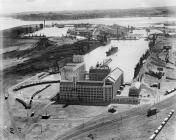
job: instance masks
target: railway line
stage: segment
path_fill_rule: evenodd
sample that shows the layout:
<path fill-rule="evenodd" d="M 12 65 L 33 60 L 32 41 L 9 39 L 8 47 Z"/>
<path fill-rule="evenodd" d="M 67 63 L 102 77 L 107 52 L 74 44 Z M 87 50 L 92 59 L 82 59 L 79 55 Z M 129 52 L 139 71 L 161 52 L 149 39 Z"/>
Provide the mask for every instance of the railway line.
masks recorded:
<path fill-rule="evenodd" d="M 168 98 L 158 103 L 153 105 L 149 104 L 136 107 L 127 111 L 111 115 L 112 116 L 107 116 L 103 118 L 94 119 L 86 123 L 82 124 L 79 126 L 74 128 L 66 133 L 62 135 L 57 135 L 52 139 L 55 140 L 68 140 L 72 138 L 78 137 L 84 135 L 84 133 L 88 133 L 90 131 L 94 131 L 92 130 L 98 129 L 102 127 L 108 126 L 121 121 L 127 121 L 133 119 L 138 119 L 139 121 L 143 121 L 144 119 L 148 119 L 147 114 L 147 110 L 152 107 L 154 107 L 158 108 L 160 112 L 158 113 L 162 112 L 168 108 L 176 108 L 176 102 L 175 104 L 176 96 L 175 94 Z"/>
<path fill-rule="evenodd" d="M 39 81 L 27 83 L 28 84 L 25 83 L 14 88 L 14 89 L 12 90 L 17 91 L 21 89 L 33 86 L 41 85 L 46 84 L 59 83 L 60 83 L 60 80 L 53 80 L 49 81 Z"/>

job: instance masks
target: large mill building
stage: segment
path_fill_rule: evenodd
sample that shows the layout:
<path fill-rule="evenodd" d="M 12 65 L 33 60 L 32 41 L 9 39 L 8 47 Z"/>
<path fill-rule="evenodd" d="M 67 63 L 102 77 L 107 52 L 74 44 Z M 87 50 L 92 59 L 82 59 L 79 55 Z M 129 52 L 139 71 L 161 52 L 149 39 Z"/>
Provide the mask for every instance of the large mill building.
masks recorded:
<path fill-rule="evenodd" d="M 58 95 L 58 101 L 62 103 L 77 104 L 96 104 L 98 105 L 107 103 L 111 102 L 114 98 L 121 85 L 123 82 L 123 72 L 121 69 L 117 68 L 113 70 L 112 70 L 106 65 L 100 65 L 95 67 L 91 67 L 89 71 L 88 78 L 85 79 L 85 66 L 82 55 L 74 55 L 73 58 L 73 63 L 68 63 L 66 66 L 65 65 L 61 71 L 61 75 L 60 92 Z"/>

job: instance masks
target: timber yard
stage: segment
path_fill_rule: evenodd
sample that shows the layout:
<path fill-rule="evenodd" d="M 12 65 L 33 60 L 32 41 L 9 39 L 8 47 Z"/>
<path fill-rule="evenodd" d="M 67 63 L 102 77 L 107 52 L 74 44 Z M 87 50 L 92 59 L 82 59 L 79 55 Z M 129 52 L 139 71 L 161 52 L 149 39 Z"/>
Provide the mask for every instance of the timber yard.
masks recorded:
<path fill-rule="evenodd" d="M 176 30 L 172 29 L 167 26 L 157 26 L 159 23 L 149 26 L 137 27 L 134 25 L 129 25 L 125 26 L 116 24 L 110 25 L 105 24 L 83 23 L 58 23 L 54 22 L 50 23 L 44 20 L 39 24 L 24 25 L 3 30 L 1 34 L 1 38 L 4 46 L 3 55 L 3 86 L 3 95 L 1 99 L 1 105 L 4 111 L 0 128 L 1 139 L 48 140 L 135 140 L 175 140 L 176 136 L 176 119 L 175 115 L 176 103 Z M 57 32 L 61 32 L 60 36 Z"/>

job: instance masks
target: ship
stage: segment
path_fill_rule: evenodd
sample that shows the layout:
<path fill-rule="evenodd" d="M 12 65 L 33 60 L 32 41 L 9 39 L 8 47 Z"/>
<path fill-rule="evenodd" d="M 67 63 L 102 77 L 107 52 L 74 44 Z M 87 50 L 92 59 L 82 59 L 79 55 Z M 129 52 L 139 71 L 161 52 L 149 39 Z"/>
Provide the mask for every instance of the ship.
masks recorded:
<path fill-rule="evenodd" d="M 117 52 L 118 51 L 118 47 L 111 47 L 106 53 L 107 56 L 109 56 Z"/>

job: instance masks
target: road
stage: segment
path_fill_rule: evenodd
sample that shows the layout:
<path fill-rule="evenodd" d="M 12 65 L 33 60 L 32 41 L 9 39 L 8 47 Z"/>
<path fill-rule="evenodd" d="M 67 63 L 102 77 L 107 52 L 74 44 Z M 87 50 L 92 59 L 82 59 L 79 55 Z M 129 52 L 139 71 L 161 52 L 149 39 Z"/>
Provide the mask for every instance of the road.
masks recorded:
<path fill-rule="evenodd" d="M 11 137 L 15 140 L 15 139 L 20 140 L 24 140 L 27 134 L 29 134 L 31 131 L 36 125 L 34 122 L 35 119 L 35 122 L 39 122 L 39 123 L 36 124 L 39 124 L 40 125 L 40 116 L 44 113 L 49 106 L 55 102 L 53 101 L 54 102 L 49 101 L 45 101 L 45 102 L 42 107 L 42 108 L 38 109 L 40 110 L 35 110 L 35 117 L 31 118 L 29 117 L 26 123 L 25 123 L 21 132 L 17 128 L 22 126 L 19 126 L 17 122 L 15 121 L 13 113 L 13 108 L 12 110 L 11 104 L 12 100 L 14 100 L 12 96 L 10 95 L 8 99 L 4 100 L 4 99 L 0 100 L 2 101 L 1 104 L 2 105 L 4 105 L 6 107 L 7 113 L 9 117 L 9 119 L 10 125 L 6 127 L 14 128 L 13 129 L 14 134 L 12 134 L 8 131 L 10 130 L 8 128 L 7 131 L 3 131 L 6 129 L 0 128 L 0 130 L 3 132 L 7 132 L 6 137 Z M 4 139 L 6 138 L 2 136 L 3 140 Z M 0 124 L 3 125 L 3 123 Z M 7 123 L 6 125 L 8 125 Z M 3 134 L 2 132 L 1 134 Z"/>
<path fill-rule="evenodd" d="M 151 117 L 147 117 L 146 115 L 147 109 L 151 108 L 151 104 L 143 105 L 132 109 L 125 112 L 110 115 L 92 120 L 73 129 L 62 135 L 55 136 L 53 139 L 56 140 L 66 140 L 73 139 L 75 140 L 80 139 L 86 137 L 91 133 L 95 133 L 97 137 L 97 139 L 103 140 L 104 139 L 108 140 L 108 134 L 111 138 L 113 136 L 112 131 L 114 131 L 118 128 L 119 132 L 118 132 L 121 137 L 117 136 L 115 136 L 120 138 L 118 139 L 121 139 L 125 137 L 125 140 L 132 139 L 137 139 L 142 140 L 140 139 L 146 138 L 148 139 L 160 123 L 166 114 L 172 109 L 176 110 L 176 105 L 175 100 L 176 102 L 176 97 L 175 92 L 173 95 L 166 99 L 154 105 L 154 106 L 160 110 L 156 117 L 156 115 Z M 139 130 L 139 128 L 142 128 L 142 130 Z M 122 134 L 125 132 L 127 134 Z M 138 132 L 137 134 L 138 129 L 140 132 Z M 131 133 L 133 134 L 131 136 L 130 133 Z M 137 132 L 136 133 L 132 133 L 133 132 Z M 154 118 L 159 117 L 156 119 Z M 127 137 L 130 136 L 129 138 Z"/>
<path fill-rule="evenodd" d="M 11 124 L 11 128 L 15 129 L 14 130 L 14 133 L 17 135 L 19 139 L 22 139 L 22 134 L 20 133 L 19 132 L 15 121 L 14 120 L 12 113 L 12 110 L 11 110 L 9 102 L 11 102 L 9 100 L 5 100 L 5 103 L 4 104 L 6 105 L 9 116 Z M 4 100 L 3 99 L 3 101 L 4 101 Z"/>

